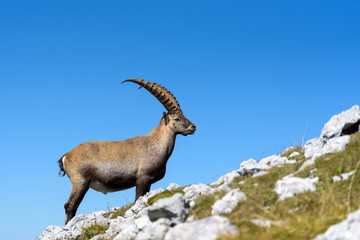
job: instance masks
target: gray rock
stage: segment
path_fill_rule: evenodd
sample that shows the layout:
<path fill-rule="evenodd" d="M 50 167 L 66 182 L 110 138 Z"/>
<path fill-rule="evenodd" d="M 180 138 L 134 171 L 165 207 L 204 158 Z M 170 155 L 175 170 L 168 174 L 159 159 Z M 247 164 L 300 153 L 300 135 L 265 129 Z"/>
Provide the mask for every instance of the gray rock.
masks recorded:
<path fill-rule="evenodd" d="M 132 218 L 127 218 L 119 217 L 111 221 L 108 229 L 103 236 L 105 239 L 109 239 L 115 236 L 116 236 L 115 239 L 122 239 L 127 240 L 131 239 L 135 237 L 139 230 L 136 224 Z"/>
<path fill-rule="evenodd" d="M 165 240 L 193 240 L 197 239 L 202 240 L 215 240 L 221 234 L 235 235 L 239 233 L 236 228 L 232 226 L 227 218 L 220 216 L 213 216 L 206 218 L 199 221 L 188 222 L 179 224 L 169 230 L 165 236 Z"/>
<path fill-rule="evenodd" d="M 201 184 L 191 185 L 189 186 L 183 189 L 183 190 L 185 193 L 185 200 L 188 202 L 197 198 L 198 196 L 206 194 L 213 194 L 215 191 L 216 190 L 212 188 L 207 185 L 203 184 L 199 183 Z"/>
<path fill-rule="evenodd" d="M 135 203 L 130 209 L 125 212 L 125 216 L 126 218 L 131 217 L 139 217 L 145 214 L 144 209 L 149 206 L 148 203 L 148 199 L 166 190 L 160 188 L 159 189 L 151 191 L 146 194 L 138 199 Z"/>
<path fill-rule="evenodd" d="M 260 163 L 253 159 L 248 159 L 250 160 L 245 161 L 240 164 L 240 168 L 238 171 L 240 175 L 244 176 L 249 174 L 253 175 L 253 174 L 261 171 L 265 171 L 271 168 L 270 167 L 270 166 L 263 162 Z"/>
<path fill-rule="evenodd" d="M 41 240 L 54 240 L 52 239 L 64 240 L 69 238 L 73 236 L 72 232 L 66 231 L 61 227 L 57 226 L 50 225 L 52 226 L 48 226 L 46 229 L 38 239 Z"/>
<path fill-rule="evenodd" d="M 238 189 L 234 189 L 230 191 L 221 199 L 216 201 L 212 207 L 212 215 L 216 215 L 225 214 L 231 213 L 233 210 L 237 205 L 239 201 L 243 201 L 246 200 L 246 197 L 244 193 L 239 191 Z"/>
<path fill-rule="evenodd" d="M 164 239 L 165 235 L 170 228 L 170 226 L 172 223 L 170 220 L 162 218 L 155 222 L 151 222 L 150 224 L 146 225 L 144 229 L 136 236 L 135 240 L 155 240 Z"/>
<path fill-rule="evenodd" d="M 334 138 L 325 140 L 320 138 L 316 138 L 312 139 L 305 143 L 304 148 L 303 146 L 304 156 L 307 158 L 313 158 L 313 157 L 317 158 L 322 156 L 325 154 L 330 153 L 334 153 L 344 151 L 350 139 L 350 135 L 346 135 L 344 136 L 336 137 Z"/>
<path fill-rule="evenodd" d="M 341 174 L 340 176 L 336 176 L 332 177 L 332 181 L 334 182 L 346 180 L 352 175 L 353 175 L 354 171 L 352 171 L 350 172 Z"/>
<path fill-rule="evenodd" d="M 359 106 L 353 106 L 352 108 L 339 114 L 332 117 L 325 125 L 319 138 L 315 138 L 310 140 L 306 142 L 303 148 L 304 154 L 306 158 L 316 158 L 321 156 L 327 153 L 332 153 L 337 152 L 344 151 L 349 141 L 350 137 L 349 135 L 354 132 L 359 131 L 360 121 L 360 113 Z"/>
<path fill-rule="evenodd" d="M 188 204 L 186 204 L 185 199 L 183 195 L 179 193 L 173 195 L 173 196 L 168 198 L 160 199 L 153 204 L 152 206 L 147 208 L 147 214 L 149 218 L 152 222 L 156 221 L 161 218 L 171 219 L 175 219 L 183 222 L 185 219 L 188 212 Z"/>
<path fill-rule="evenodd" d="M 349 214 L 345 220 L 341 222 L 330 227 L 324 234 L 319 235 L 314 239 L 317 240 L 356 240 L 360 239 L 360 209 L 350 214 Z"/>
<path fill-rule="evenodd" d="M 144 229 L 146 226 L 151 224 L 151 222 L 148 216 L 146 215 L 144 215 L 140 217 L 135 219 L 136 220 L 134 220 L 137 226 L 140 231 Z"/>
<path fill-rule="evenodd" d="M 352 128 L 356 129 L 357 130 L 359 129 L 360 119 L 360 111 L 359 106 L 356 105 L 352 107 L 352 108 L 332 117 L 325 125 L 323 129 L 321 134 L 320 139 L 329 139 L 343 135 L 347 135 L 351 133 Z"/>
<path fill-rule="evenodd" d="M 39 238 L 40 239 L 44 240 L 51 239 L 62 239 L 75 238 L 81 234 L 83 228 L 92 225 L 90 224 L 95 224 L 108 225 L 109 221 L 107 218 L 103 217 L 103 214 L 107 212 L 104 211 L 100 211 L 98 212 L 94 212 L 90 214 L 86 215 L 82 214 L 76 216 L 67 223 L 68 224 L 62 227 L 52 226 L 48 227 Z"/>
<path fill-rule="evenodd" d="M 287 177 L 289 178 L 284 178 L 276 182 L 274 191 L 279 195 L 279 201 L 281 201 L 287 198 L 292 197 L 297 194 L 308 191 L 315 191 L 316 187 L 315 186 L 318 182 L 319 178 L 318 177 L 314 178 L 307 178 L 291 177 Z"/>

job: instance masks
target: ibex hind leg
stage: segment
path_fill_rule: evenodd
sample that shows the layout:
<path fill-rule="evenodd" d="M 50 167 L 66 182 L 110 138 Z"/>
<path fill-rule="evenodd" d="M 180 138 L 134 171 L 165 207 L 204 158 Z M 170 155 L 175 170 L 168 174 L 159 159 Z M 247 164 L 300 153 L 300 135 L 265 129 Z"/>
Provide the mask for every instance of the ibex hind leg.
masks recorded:
<path fill-rule="evenodd" d="M 72 185 L 72 190 L 69 199 L 65 205 L 64 206 L 66 214 L 65 220 L 65 224 L 66 224 L 74 217 L 79 206 L 81 202 L 89 188 L 89 181 L 85 181 L 83 182 L 74 184 L 73 182 Z"/>

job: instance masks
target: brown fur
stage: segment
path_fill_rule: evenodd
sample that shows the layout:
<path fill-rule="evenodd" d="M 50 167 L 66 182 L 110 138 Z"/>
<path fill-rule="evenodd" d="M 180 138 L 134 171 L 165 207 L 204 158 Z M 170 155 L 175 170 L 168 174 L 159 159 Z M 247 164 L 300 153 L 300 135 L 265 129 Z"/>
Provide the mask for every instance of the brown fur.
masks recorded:
<path fill-rule="evenodd" d="M 135 201 L 150 190 L 151 184 L 163 178 L 166 171 L 166 164 L 173 151 L 176 137 L 177 134 L 187 135 L 195 132 L 196 128 L 183 114 L 181 110 L 170 113 L 164 113 L 159 125 L 151 131 L 148 135 L 140 136 L 121 141 L 108 141 L 86 142 L 79 145 L 69 152 L 64 155 L 59 161 L 60 170 L 59 175 L 63 170 L 67 174 L 71 181 L 72 185 L 72 190 L 68 201 L 65 205 L 66 215 L 66 223 L 74 217 L 77 209 L 88 189 L 91 188 L 104 193 L 118 191 L 130 188 L 136 186 L 136 194 Z"/>

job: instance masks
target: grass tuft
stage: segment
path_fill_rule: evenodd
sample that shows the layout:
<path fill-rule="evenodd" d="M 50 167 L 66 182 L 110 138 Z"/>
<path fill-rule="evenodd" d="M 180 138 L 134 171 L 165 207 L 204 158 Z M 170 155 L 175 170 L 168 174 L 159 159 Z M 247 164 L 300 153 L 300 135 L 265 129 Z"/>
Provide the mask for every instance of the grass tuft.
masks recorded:
<path fill-rule="evenodd" d="M 82 231 L 81 235 L 76 238 L 76 240 L 87 240 L 91 239 L 95 236 L 101 234 L 105 234 L 106 231 L 109 227 L 109 225 L 93 224 L 91 224 L 91 225 L 82 229 Z"/>
<path fill-rule="evenodd" d="M 326 231 L 328 227 L 345 219 L 350 212 L 360 208 L 360 174 L 360 133 L 353 134 L 345 152 L 327 154 L 317 159 L 314 165 L 308 167 L 303 171 L 297 174 L 298 177 L 309 177 L 311 169 L 317 169 L 312 175 L 320 179 L 315 192 L 306 192 L 284 200 L 285 201 L 277 201 L 278 197 L 274 190 L 276 181 L 297 170 L 305 160 L 302 152 L 298 149 L 296 150 L 301 154 L 296 157 L 297 163 L 285 165 L 282 167 L 274 167 L 270 169 L 268 174 L 256 178 L 246 177 L 242 177 L 235 179 L 231 184 L 231 188 L 238 188 L 246 194 L 247 200 L 239 203 L 232 213 L 225 215 L 239 230 L 239 236 L 222 236 L 218 239 L 225 240 L 242 239 L 277 239 L 281 240 L 302 239 L 311 239 Z M 256 225 L 251 222 L 252 219 L 265 219 L 284 222 L 281 226 L 261 227 Z M 348 172 L 356 170 L 349 180 L 343 181 L 333 182 L 331 177 Z M 240 180 L 244 181 L 244 184 L 238 184 Z M 294 151 L 286 153 L 289 155 Z"/>
<path fill-rule="evenodd" d="M 131 204 L 125 206 L 113 212 L 108 212 L 104 214 L 104 217 L 107 218 L 111 216 L 111 219 L 115 219 L 120 216 L 120 217 L 124 217 L 126 211 L 130 209 L 134 204 L 135 203 L 131 203 Z"/>
<path fill-rule="evenodd" d="M 148 203 L 150 206 L 154 204 L 154 203 L 160 199 L 165 198 L 171 197 L 172 196 L 176 193 L 180 193 L 184 195 L 185 193 L 183 192 L 183 188 L 176 188 L 178 189 L 170 190 L 172 191 L 166 190 L 148 199 Z"/>

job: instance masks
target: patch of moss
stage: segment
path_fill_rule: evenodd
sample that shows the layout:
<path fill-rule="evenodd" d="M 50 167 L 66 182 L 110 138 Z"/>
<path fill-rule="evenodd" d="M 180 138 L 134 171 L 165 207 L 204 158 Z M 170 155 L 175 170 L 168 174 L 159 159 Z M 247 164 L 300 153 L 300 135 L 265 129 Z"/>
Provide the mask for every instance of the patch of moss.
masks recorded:
<path fill-rule="evenodd" d="M 100 234 L 104 234 L 105 232 L 109 227 L 109 225 L 93 224 L 91 224 L 91 225 L 82 229 L 82 231 L 81 235 L 76 238 L 76 240 L 87 240 L 91 239 L 95 236 Z"/>
<path fill-rule="evenodd" d="M 124 217 L 126 211 L 130 209 L 134 204 L 135 203 L 132 203 L 119 209 L 113 212 L 108 212 L 104 214 L 104 217 L 107 218 L 111 216 L 111 219 L 115 219 L 120 216 L 123 217 Z"/>
<path fill-rule="evenodd" d="M 154 203 L 160 199 L 165 198 L 171 197 L 172 196 L 176 193 L 180 193 L 184 195 L 185 193 L 183 192 L 183 188 L 176 188 L 178 189 L 170 190 L 172 191 L 166 190 L 148 199 L 148 203 L 150 206 L 154 204 Z"/>
<path fill-rule="evenodd" d="M 219 192 L 214 194 L 208 195 L 204 195 L 200 196 L 195 199 L 195 205 L 190 209 L 189 216 L 193 216 L 196 220 L 198 220 L 211 216 L 212 205 L 219 199 L 220 199 L 227 193 L 223 192 Z"/>

